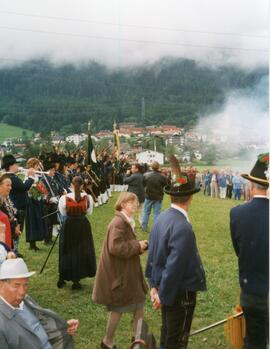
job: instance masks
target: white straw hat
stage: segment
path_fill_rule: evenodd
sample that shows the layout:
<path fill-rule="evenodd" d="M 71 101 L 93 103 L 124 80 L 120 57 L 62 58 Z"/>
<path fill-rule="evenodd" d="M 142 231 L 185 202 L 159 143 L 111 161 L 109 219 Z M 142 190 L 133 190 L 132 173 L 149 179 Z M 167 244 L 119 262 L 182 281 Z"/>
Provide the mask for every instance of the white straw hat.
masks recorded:
<path fill-rule="evenodd" d="M 27 278 L 36 273 L 34 272 L 29 272 L 27 266 L 22 258 L 17 258 L 15 259 L 8 259 L 3 262 L 0 267 L 0 280 L 10 279 L 21 278 Z"/>

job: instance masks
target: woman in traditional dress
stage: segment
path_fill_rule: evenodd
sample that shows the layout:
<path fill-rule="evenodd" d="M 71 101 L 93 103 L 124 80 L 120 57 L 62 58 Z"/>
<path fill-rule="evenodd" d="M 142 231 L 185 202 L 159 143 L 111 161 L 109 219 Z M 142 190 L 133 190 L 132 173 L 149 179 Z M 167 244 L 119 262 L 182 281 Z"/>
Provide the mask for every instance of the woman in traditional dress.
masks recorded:
<path fill-rule="evenodd" d="M 9 217 L 7 213 L 6 208 L 4 205 L 5 200 L 7 199 L 9 194 L 11 190 L 12 184 L 11 180 L 8 175 L 4 174 L 5 175 L 0 176 L 0 223 L 1 227 L 0 232 L 0 240 L 4 243 L 11 249 L 13 248 L 12 233 L 10 221 Z M 13 216 L 14 220 L 13 224 L 14 226 L 14 235 L 15 233 L 17 224 L 15 219 Z"/>
<path fill-rule="evenodd" d="M 93 207 L 93 200 L 91 196 L 81 191 L 84 183 L 82 178 L 77 176 L 72 179 L 72 192 L 61 197 L 59 201 L 59 210 L 62 216 L 64 216 L 64 220 L 60 237 L 59 260 L 59 279 L 57 283 L 58 288 L 62 288 L 65 284 L 65 281 L 73 281 L 72 289 L 81 289 L 80 280 L 86 277 L 94 277 L 96 272 L 96 261 L 94 245 L 90 223 L 86 216 L 86 214 L 92 213 Z"/>
<path fill-rule="evenodd" d="M 101 349 L 117 348 L 113 344 L 113 338 L 122 314 L 129 312 L 133 313 L 133 325 L 135 334 L 138 320 L 143 317 L 143 311 L 147 286 L 144 279 L 140 261 L 140 255 L 148 248 L 148 243 L 146 240 L 138 241 L 135 234 L 135 224 L 132 217 L 136 212 L 138 208 L 138 201 L 137 196 L 133 193 L 128 192 L 126 193 L 121 193 L 115 206 L 116 210 L 116 214 L 109 225 L 103 246 L 96 277 L 92 297 L 94 302 L 105 305 L 109 312 L 106 333 L 101 343 Z"/>
<path fill-rule="evenodd" d="M 38 190 L 36 190 L 37 195 L 33 195 L 33 188 L 36 186 L 40 179 L 36 174 L 35 176 L 35 182 L 32 186 L 28 192 L 29 199 L 26 208 L 25 229 L 26 227 L 26 242 L 29 242 L 29 249 L 34 251 L 38 251 L 40 249 L 36 245 L 36 241 L 43 241 L 47 233 L 47 226 L 46 221 L 43 217 L 45 216 L 45 193 L 40 192 L 38 195 Z M 27 162 L 27 168 L 34 168 L 36 171 L 41 169 L 40 161 L 35 158 L 30 158 Z M 43 184 L 38 184 L 39 186 L 42 185 L 45 192 L 45 188 Z"/>

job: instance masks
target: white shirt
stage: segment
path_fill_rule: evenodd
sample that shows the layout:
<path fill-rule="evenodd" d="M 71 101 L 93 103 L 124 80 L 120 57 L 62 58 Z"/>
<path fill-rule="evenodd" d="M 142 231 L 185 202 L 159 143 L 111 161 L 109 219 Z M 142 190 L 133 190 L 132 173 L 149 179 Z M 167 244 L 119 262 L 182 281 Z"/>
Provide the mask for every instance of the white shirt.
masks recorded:
<path fill-rule="evenodd" d="M 189 218 L 188 217 L 187 211 L 177 205 L 173 204 L 171 204 L 171 208 L 173 208 L 179 211 L 184 215 L 188 222 L 190 222 Z"/>
<path fill-rule="evenodd" d="M 254 195 L 253 198 L 264 198 L 269 199 L 269 197 L 265 195 Z"/>
<path fill-rule="evenodd" d="M 18 308 L 13 307 L 10 303 L 9 303 L 1 296 L 0 295 L 0 300 L 1 298 L 3 302 L 7 304 L 10 308 L 14 310 L 18 309 Z M 19 310 L 20 309 L 23 310 L 24 305 L 24 301 L 22 301 L 19 306 Z"/>

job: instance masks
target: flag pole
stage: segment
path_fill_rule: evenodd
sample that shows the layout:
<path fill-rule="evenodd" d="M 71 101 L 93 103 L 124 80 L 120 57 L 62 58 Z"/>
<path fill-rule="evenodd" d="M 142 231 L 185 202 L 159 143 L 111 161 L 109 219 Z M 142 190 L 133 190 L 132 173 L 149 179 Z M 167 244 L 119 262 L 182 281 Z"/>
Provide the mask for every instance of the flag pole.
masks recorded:
<path fill-rule="evenodd" d="M 89 146 L 90 148 L 90 139 L 91 135 L 90 131 L 91 127 L 91 122 L 89 119 L 88 124 L 88 137 L 87 152 L 87 164 L 90 165 L 91 163 L 91 162 L 90 155 L 91 157 Z"/>
<path fill-rule="evenodd" d="M 114 158 L 113 178 L 112 182 L 113 184 L 113 191 L 115 191 L 116 174 L 115 160 Z M 115 154 L 115 139 L 116 135 L 115 137 L 116 127 L 116 121 L 114 120 L 113 126 L 114 142 L 114 149 L 113 153 Z"/>

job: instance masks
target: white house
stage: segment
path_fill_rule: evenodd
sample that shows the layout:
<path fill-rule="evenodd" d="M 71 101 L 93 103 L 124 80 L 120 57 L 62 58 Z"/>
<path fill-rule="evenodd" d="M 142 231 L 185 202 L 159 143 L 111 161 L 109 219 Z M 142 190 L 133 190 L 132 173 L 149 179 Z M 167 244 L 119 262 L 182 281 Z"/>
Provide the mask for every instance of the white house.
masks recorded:
<path fill-rule="evenodd" d="M 80 142 L 81 142 L 87 139 L 88 135 L 83 133 L 81 134 L 74 134 L 67 137 L 66 136 L 66 141 L 69 142 L 74 142 L 75 145 L 78 146 Z"/>
<path fill-rule="evenodd" d="M 156 152 L 151 150 L 147 150 L 136 154 L 136 161 L 138 161 L 138 163 L 145 163 L 149 164 L 155 161 L 156 161 L 161 165 L 165 164 L 164 163 L 164 154 L 159 152 Z"/>
<path fill-rule="evenodd" d="M 194 155 L 196 159 L 197 160 L 201 160 L 202 159 L 202 155 L 200 151 L 196 150 L 195 152 L 194 150 Z"/>

